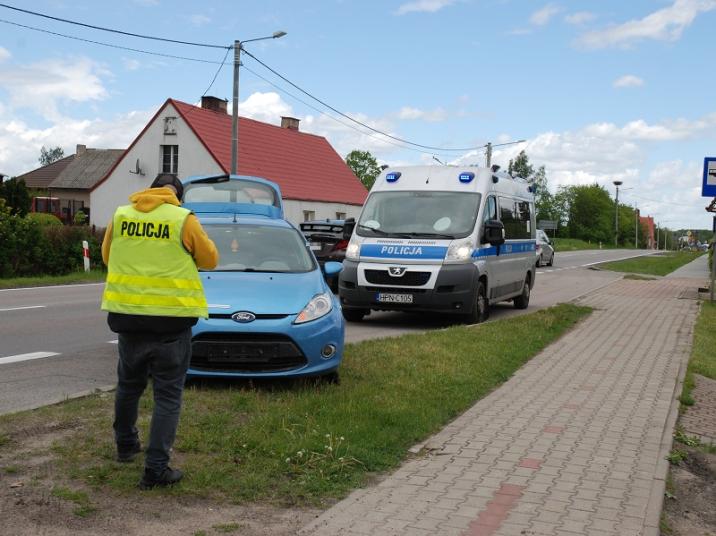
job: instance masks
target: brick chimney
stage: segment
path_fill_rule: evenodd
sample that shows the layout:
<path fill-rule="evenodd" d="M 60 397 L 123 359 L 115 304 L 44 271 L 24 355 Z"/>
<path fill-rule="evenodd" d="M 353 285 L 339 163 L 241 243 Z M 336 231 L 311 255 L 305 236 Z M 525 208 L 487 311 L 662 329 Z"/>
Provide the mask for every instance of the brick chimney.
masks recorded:
<path fill-rule="evenodd" d="M 281 128 L 292 130 L 299 131 L 299 124 L 300 120 L 296 118 L 283 116 L 281 118 Z"/>
<path fill-rule="evenodd" d="M 78 157 L 82 155 L 86 152 L 87 148 L 86 145 L 81 144 L 77 144 L 76 147 L 76 153 L 75 153 Z"/>
<path fill-rule="evenodd" d="M 227 112 L 227 100 L 211 96 L 203 96 L 201 102 L 201 107 L 204 109 L 210 110 L 226 114 Z"/>

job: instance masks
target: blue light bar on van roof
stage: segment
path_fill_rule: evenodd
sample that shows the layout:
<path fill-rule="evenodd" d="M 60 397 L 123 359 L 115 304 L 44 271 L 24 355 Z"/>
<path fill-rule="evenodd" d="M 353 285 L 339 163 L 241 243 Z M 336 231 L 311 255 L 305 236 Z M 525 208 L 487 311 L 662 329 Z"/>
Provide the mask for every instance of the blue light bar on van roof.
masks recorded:
<path fill-rule="evenodd" d="M 386 181 L 391 183 L 397 181 L 401 175 L 401 173 L 399 172 L 391 172 L 386 175 Z"/>
<path fill-rule="evenodd" d="M 467 183 L 471 182 L 474 178 L 474 176 L 475 176 L 473 172 L 461 172 L 459 176 L 459 181 L 462 183 Z"/>

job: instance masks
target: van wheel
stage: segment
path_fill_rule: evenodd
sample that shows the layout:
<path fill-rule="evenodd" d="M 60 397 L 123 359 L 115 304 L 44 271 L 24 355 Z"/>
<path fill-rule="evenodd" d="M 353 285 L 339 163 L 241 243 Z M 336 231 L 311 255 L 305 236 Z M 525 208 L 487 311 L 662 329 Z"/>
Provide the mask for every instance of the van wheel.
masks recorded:
<path fill-rule="evenodd" d="M 347 309 L 343 308 L 342 313 L 345 319 L 350 322 L 359 322 L 367 315 L 369 311 L 365 309 Z"/>
<path fill-rule="evenodd" d="M 549 262 L 546 264 L 549 266 L 553 266 L 554 256 L 554 252 L 550 258 Z"/>
<path fill-rule="evenodd" d="M 471 312 L 466 315 L 465 321 L 469 324 L 475 324 L 483 322 L 487 320 L 489 316 L 489 302 L 486 295 L 486 290 L 483 281 L 479 281 L 476 291 L 476 297 Z"/>
<path fill-rule="evenodd" d="M 513 300 L 515 308 L 520 309 L 526 309 L 528 306 L 530 298 L 530 280 L 529 275 L 525 280 L 521 294 Z"/>

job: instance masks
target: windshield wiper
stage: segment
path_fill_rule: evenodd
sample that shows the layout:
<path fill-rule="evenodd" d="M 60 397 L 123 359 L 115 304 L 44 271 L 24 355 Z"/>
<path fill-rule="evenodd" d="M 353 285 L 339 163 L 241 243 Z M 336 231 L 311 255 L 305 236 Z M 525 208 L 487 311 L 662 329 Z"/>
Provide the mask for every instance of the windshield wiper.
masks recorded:
<path fill-rule="evenodd" d="M 383 231 L 383 230 L 359 224 L 357 228 L 368 230 L 378 235 L 393 238 L 411 238 L 412 236 L 410 233 L 392 232 Z"/>
<path fill-rule="evenodd" d="M 455 236 L 449 234 L 437 233 L 415 232 L 411 232 L 407 233 L 402 233 L 410 237 L 429 238 L 436 238 L 455 239 Z"/>

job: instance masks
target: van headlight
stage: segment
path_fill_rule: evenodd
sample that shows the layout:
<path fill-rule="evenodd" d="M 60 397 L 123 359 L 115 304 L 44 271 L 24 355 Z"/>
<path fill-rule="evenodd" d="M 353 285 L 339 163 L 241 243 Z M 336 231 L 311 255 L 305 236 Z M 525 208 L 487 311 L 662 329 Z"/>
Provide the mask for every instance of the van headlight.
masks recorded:
<path fill-rule="evenodd" d="M 351 239 L 347 247 L 345 256 L 349 260 L 359 260 L 360 246 L 358 242 Z"/>
<path fill-rule="evenodd" d="M 471 257 L 474 249 L 473 245 L 471 241 L 463 241 L 451 244 L 448 248 L 448 250 L 444 260 L 449 261 L 465 261 Z"/>
<path fill-rule="evenodd" d="M 299 324 L 315 320 L 324 316 L 331 312 L 333 305 L 331 296 L 327 293 L 315 295 L 311 300 L 297 316 L 293 323 L 295 324 Z"/>

